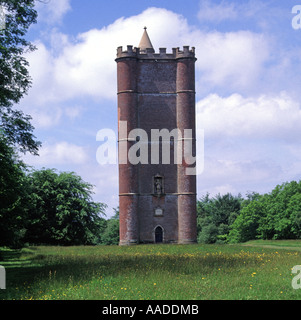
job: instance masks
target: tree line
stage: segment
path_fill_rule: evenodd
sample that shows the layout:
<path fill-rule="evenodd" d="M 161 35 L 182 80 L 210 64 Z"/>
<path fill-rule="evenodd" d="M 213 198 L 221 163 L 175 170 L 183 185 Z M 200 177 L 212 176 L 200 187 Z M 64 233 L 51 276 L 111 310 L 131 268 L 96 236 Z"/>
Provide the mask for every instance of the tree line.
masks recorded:
<path fill-rule="evenodd" d="M 119 241 L 119 211 L 115 208 L 113 218 L 105 219 L 106 204 L 92 201 L 93 186 L 85 181 L 79 176 L 72 172 L 58 172 L 54 169 L 48 169 L 34 170 L 29 168 L 21 161 L 17 157 L 12 148 L 7 147 L 0 138 L 0 246 L 20 247 L 25 244 L 36 245 L 117 245 Z M 218 243 L 239 243 L 257 239 L 301 239 L 301 182 L 291 181 L 277 186 L 269 193 L 260 195 L 254 192 L 250 193 L 244 198 L 240 195 L 234 196 L 230 193 L 211 197 L 208 193 L 197 201 L 197 220 L 198 242 L 207 244 Z M 3 150 L 7 151 L 6 155 Z"/>
<path fill-rule="evenodd" d="M 220 195 L 210 198 L 209 193 L 198 201 L 197 209 L 198 242 L 203 243 L 238 243 L 258 239 L 268 240 L 293 239 L 301 239 L 301 182 L 291 181 L 276 186 L 271 192 L 260 195 L 259 193 L 254 192 L 247 194 L 245 198 L 240 195 L 234 196 L 229 193 L 225 195 Z"/>

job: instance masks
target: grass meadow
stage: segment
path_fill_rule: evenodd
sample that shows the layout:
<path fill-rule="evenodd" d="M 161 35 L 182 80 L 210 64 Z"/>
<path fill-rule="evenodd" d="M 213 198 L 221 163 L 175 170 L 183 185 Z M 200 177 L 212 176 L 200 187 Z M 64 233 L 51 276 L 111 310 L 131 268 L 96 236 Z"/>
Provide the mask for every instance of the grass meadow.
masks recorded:
<path fill-rule="evenodd" d="M 19 250 L 0 248 L 0 264 L 6 268 L 6 290 L 0 290 L 0 299 L 5 300 L 162 300 L 282 300 L 301 300 L 301 289 L 295 291 L 292 287 L 292 280 L 294 276 L 291 271 L 295 265 L 301 265 L 301 240 L 297 241 L 275 241 L 269 242 L 255 241 L 240 245 L 145 245 L 129 247 L 110 246 L 58 247 L 30 247 Z"/>

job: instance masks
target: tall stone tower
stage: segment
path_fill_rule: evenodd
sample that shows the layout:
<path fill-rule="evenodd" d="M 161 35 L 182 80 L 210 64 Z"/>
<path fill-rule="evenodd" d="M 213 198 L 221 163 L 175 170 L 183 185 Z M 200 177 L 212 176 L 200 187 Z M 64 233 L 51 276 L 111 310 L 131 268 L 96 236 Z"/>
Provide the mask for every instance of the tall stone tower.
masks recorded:
<path fill-rule="evenodd" d="M 172 49 L 172 53 L 166 53 L 166 48 L 160 48 L 159 53 L 155 53 L 151 41 L 145 28 L 139 47 L 127 46 L 126 52 L 119 46 L 117 54 L 118 102 L 119 158 L 119 198 L 120 220 L 120 245 L 129 245 L 141 243 L 171 243 L 188 244 L 196 242 L 196 174 L 187 174 L 187 170 L 195 165 L 184 158 L 186 144 L 191 146 L 191 151 L 195 156 L 195 49 L 184 46 L 182 51 L 178 48 Z M 128 156 L 132 147 L 141 158 L 139 162 L 130 161 Z M 153 141 L 154 133 L 159 133 L 159 140 Z M 180 161 L 176 160 L 179 154 L 175 153 L 176 149 L 180 152 Z M 179 135 L 165 134 L 178 131 Z M 146 153 L 146 157 L 142 157 L 141 152 Z M 141 136 L 141 129 L 144 134 L 144 140 Z M 185 146 L 181 150 L 176 146 Z M 191 133 L 187 138 L 186 131 Z M 139 144 L 141 148 L 134 149 Z M 145 135 L 149 139 L 145 142 Z"/>

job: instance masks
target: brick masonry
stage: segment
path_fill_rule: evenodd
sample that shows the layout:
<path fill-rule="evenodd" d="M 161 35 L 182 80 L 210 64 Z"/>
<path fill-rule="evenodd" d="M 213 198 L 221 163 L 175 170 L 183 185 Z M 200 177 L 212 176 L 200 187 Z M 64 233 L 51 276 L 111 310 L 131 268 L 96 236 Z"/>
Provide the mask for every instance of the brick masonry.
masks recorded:
<path fill-rule="evenodd" d="M 184 129 L 192 129 L 193 151 L 195 155 L 195 55 L 194 48 L 190 49 L 186 46 L 182 50 L 175 48 L 171 54 L 167 54 L 165 48 L 160 48 L 159 53 L 147 49 L 146 52 L 140 52 L 139 48 L 128 46 L 125 52 L 120 46 L 117 50 L 118 105 L 118 122 L 127 121 L 127 136 L 122 136 L 119 129 L 119 142 L 128 150 L 135 142 L 129 141 L 128 135 L 131 130 L 138 128 L 145 129 L 150 140 L 152 129 L 166 129 L 170 131 L 176 128 L 180 129 L 184 138 Z M 171 142 L 171 164 L 162 164 L 161 156 L 159 164 L 151 164 L 151 141 L 148 145 L 149 157 L 149 164 L 143 164 L 133 165 L 129 163 L 119 165 L 119 173 L 120 245 L 128 245 L 142 243 L 156 243 L 156 228 L 160 227 L 163 232 L 161 240 L 165 243 L 195 243 L 197 238 L 196 229 L 196 177 L 192 175 L 186 175 L 185 170 L 189 166 L 184 160 L 182 164 L 174 164 L 173 153 L 173 142 Z M 162 195 L 155 194 L 154 187 L 155 176 L 159 176 L 163 185 Z"/>

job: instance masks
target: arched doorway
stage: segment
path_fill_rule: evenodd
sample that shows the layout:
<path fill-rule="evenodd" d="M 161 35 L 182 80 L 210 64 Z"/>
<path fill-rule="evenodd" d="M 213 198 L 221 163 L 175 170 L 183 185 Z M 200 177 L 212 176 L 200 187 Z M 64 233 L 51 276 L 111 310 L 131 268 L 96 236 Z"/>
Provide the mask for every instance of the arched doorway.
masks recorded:
<path fill-rule="evenodd" d="M 163 243 L 163 231 L 162 227 L 158 226 L 155 230 L 155 243 Z"/>

